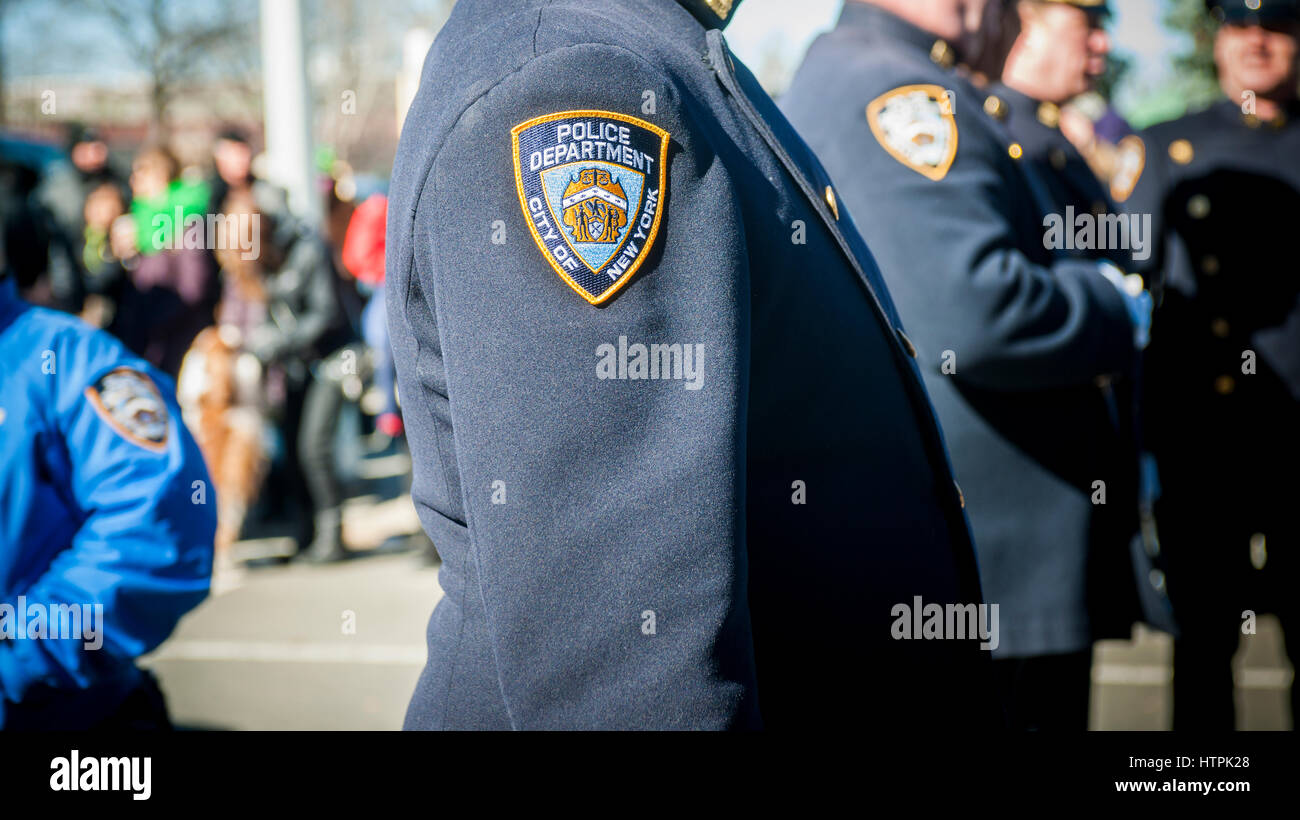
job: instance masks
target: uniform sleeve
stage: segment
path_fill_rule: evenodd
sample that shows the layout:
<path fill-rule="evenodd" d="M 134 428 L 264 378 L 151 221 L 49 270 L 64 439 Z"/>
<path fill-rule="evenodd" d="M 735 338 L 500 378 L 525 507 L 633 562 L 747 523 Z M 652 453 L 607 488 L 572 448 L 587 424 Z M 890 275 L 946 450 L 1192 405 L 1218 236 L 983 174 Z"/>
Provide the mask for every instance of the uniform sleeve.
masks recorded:
<path fill-rule="evenodd" d="M 405 265 L 391 254 L 413 253 L 414 270 L 389 289 L 402 394 L 405 412 L 412 420 L 418 505 L 468 528 L 472 572 L 484 610 L 502 695 L 514 728 L 726 727 L 756 722 L 752 651 L 744 583 L 744 474 L 748 267 L 742 223 L 729 169 L 672 85 L 633 53 L 611 45 L 562 48 L 535 58 L 467 106 L 431 165 L 414 213 L 389 217 L 409 220 L 412 240 L 389 248 L 389 276 Z M 530 231 L 530 220 L 554 247 L 563 218 L 535 217 L 516 181 L 510 130 L 527 121 L 564 111 L 597 123 L 613 112 L 668 131 L 667 156 L 657 156 L 644 180 L 646 197 L 657 197 L 663 220 L 650 238 L 637 239 L 644 261 L 628 283 L 607 301 L 593 306 L 561 278 Z M 680 378 L 654 363 L 658 378 L 646 378 L 632 360 L 685 354 Z M 412 406 L 447 391 L 449 420 L 432 405 Z M 621 179 L 625 197 L 635 184 L 630 173 Z M 666 185 L 657 178 L 660 162 L 666 163 Z"/>
<path fill-rule="evenodd" d="M 847 192 L 853 214 L 888 281 L 901 313 L 930 367 L 939 368 L 951 360 L 953 377 L 983 388 L 1013 390 L 1073 386 L 1091 383 L 1098 375 L 1129 372 L 1134 362 L 1133 327 L 1122 295 L 1099 272 L 1095 262 L 1062 259 L 1044 267 L 1026 255 L 1013 215 L 1035 207 L 1026 201 L 1030 189 L 1011 184 L 1005 147 L 959 118 L 958 149 L 949 173 L 937 182 L 894 159 L 880 144 L 859 111 L 843 150 L 852 151 L 853 160 L 839 165 L 862 169 L 851 182 L 861 190 Z M 1032 239 L 1041 243 L 1045 229 L 1040 223 Z"/>
<path fill-rule="evenodd" d="M 66 548 L 56 554 L 48 567 L 22 595 L 29 609 L 35 604 L 46 612 L 68 611 L 58 607 L 102 607 L 99 634 L 86 638 L 0 642 L 0 684 L 5 698 L 18 702 L 35 682 L 62 688 L 86 688 L 159 645 L 172 631 L 180 617 L 207 596 L 216 519 L 216 500 L 199 450 L 181 422 L 170 382 L 138 361 L 127 359 L 117 342 L 99 331 L 91 335 L 65 334 L 56 349 L 56 372 L 50 376 L 51 421 L 57 433 L 47 469 L 68 477 L 72 504 L 86 517 Z"/>

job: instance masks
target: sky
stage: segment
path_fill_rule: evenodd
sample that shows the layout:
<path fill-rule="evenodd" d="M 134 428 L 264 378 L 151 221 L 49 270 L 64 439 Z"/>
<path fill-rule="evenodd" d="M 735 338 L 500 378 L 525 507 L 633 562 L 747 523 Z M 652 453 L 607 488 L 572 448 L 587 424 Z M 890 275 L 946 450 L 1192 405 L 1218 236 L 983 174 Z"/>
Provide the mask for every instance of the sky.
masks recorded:
<path fill-rule="evenodd" d="M 844 0 L 744 0 L 725 34 L 733 50 L 763 80 L 774 70 L 772 55 L 777 55 L 784 70 L 793 71 L 815 35 L 833 26 Z M 30 43 L 54 32 L 86 43 L 92 53 L 93 71 L 97 75 L 131 73 L 131 66 L 123 64 L 115 48 L 104 48 L 105 33 L 87 30 L 88 24 L 66 19 L 67 15 L 40 0 L 11 4 L 3 30 L 6 77 L 15 78 L 48 72 L 76 74 L 88 72 L 86 53 L 56 55 L 30 51 Z M 1116 13 L 1111 27 L 1115 49 L 1137 58 L 1135 67 L 1122 85 L 1116 103 L 1121 112 L 1132 108 L 1141 97 L 1153 94 L 1170 75 L 1170 55 L 1181 47 L 1178 37 L 1164 30 L 1160 22 L 1164 0 L 1112 0 Z M 37 57 L 30 66 L 17 57 Z M 195 0 L 199 5 L 208 6 L 218 0 Z M 426 5 L 432 0 L 421 0 L 417 5 Z M 240 3 L 251 3 L 255 0 L 233 0 Z"/>

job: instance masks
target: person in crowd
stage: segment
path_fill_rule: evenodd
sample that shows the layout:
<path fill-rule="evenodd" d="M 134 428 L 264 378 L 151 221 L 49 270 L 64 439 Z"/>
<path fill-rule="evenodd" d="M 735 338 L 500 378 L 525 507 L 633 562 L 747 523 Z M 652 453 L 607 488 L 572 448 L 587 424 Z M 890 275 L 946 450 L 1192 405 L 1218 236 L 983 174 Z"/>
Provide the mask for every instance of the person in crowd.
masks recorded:
<path fill-rule="evenodd" d="M 146 146 L 135 158 L 131 180 L 133 194 L 131 222 L 115 221 L 118 241 L 112 246 L 128 272 L 109 330 L 133 351 L 174 378 L 177 374 L 183 357 L 200 330 L 212 324 L 220 286 L 210 254 L 204 249 L 205 220 L 192 221 L 197 193 L 179 179 L 179 166 L 174 156 L 162 145 Z"/>
<path fill-rule="evenodd" d="M 48 212 L 51 222 L 49 228 L 51 257 L 45 277 L 49 284 L 49 294 L 41 303 L 70 312 L 80 312 L 88 288 L 87 275 L 81 250 L 84 246 L 86 225 L 85 203 L 91 192 L 104 186 L 115 188 L 124 203 L 130 196 L 126 178 L 113 166 L 107 142 L 97 130 L 78 123 L 70 123 L 65 142 L 67 160 L 55 163 L 46 171 L 35 196 L 41 208 Z"/>
<path fill-rule="evenodd" d="M 261 228 L 261 264 L 268 322 L 253 327 L 245 344 L 258 360 L 283 380 L 285 397 L 281 425 L 289 471 L 289 492 L 301 513 L 297 541 L 299 557 L 312 562 L 332 562 L 347 556 L 342 537 L 343 487 L 335 461 L 335 436 L 347 388 L 358 392 L 368 361 L 345 312 L 343 290 L 348 286 L 335 270 L 330 249 L 318 233 L 287 214 L 272 189 L 255 189 Z"/>
<path fill-rule="evenodd" d="M 355 210 L 348 226 L 342 248 L 343 264 L 356 280 L 371 291 L 362 315 L 363 338 L 374 356 L 374 384 L 383 396 L 383 405 L 376 422 L 377 429 L 391 437 L 401 436 L 403 430 L 396 394 L 396 376 L 388 333 L 384 281 L 384 258 L 387 197 L 380 192 L 367 197 Z"/>
<path fill-rule="evenodd" d="M 232 126 L 222 129 L 213 143 L 212 154 L 214 170 L 208 180 L 210 195 L 209 212 L 220 213 L 233 193 L 249 190 L 256 180 L 252 170 L 253 152 L 248 136 L 242 129 Z"/>
<path fill-rule="evenodd" d="M 223 247 L 214 251 L 220 267 L 222 294 L 216 313 L 216 325 L 201 330 L 185 357 L 178 381 L 178 400 L 202 450 L 217 489 L 219 514 L 215 543 L 218 569 L 228 569 L 231 564 L 230 548 L 240 534 L 246 518 L 261 491 L 270 459 L 265 444 L 270 403 L 263 365 L 247 348 L 248 340 L 268 321 L 266 289 L 259 259 L 251 258 L 238 247 Z M 253 218 L 258 213 L 251 188 L 232 188 L 222 208 L 222 219 L 234 221 Z"/>
<path fill-rule="evenodd" d="M 116 184 L 104 183 L 91 190 L 83 207 L 85 225 L 82 249 L 82 263 L 85 271 L 87 296 L 81 317 L 96 327 L 106 327 L 110 323 L 126 279 L 125 265 L 118 255 L 113 243 L 114 225 L 119 219 L 131 220 L 126 215 L 127 203 Z M 124 246 L 129 258 L 135 256 L 134 243 Z M 128 233 L 119 228 L 119 246 Z M 132 226 L 128 234 L 133 240 L 135 232 Z"/>

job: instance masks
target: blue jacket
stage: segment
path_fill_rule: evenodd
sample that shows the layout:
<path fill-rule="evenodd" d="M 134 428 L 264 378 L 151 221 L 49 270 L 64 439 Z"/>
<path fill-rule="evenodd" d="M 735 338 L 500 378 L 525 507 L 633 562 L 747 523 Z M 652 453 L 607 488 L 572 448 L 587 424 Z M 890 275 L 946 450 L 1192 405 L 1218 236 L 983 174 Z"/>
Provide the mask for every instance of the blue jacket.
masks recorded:
<path fill-rule="evenodd" d="M 200 452 L 181 421 L 171 381 L 127 351 L 116 339 L 67 315 L 22 303 L 11 277 L 0 279 L 0 637 L 0 705 L 0 726 L 22 711 L 24 725 L 83 728 L 106 716 L 139 680 L 132 660 L 157 646 L 173 629 L 178 619 L 207 595 L 217 505 Z M 102 606 L 101 646 L 87 650 L 83 634 L 68 637 L 69 615 L 57 637 L 54 617 L 71 605 L 92 616 L 96 605 Z M 37 613 L 45 613 L 47 638 L 38 639 Z M 27 635 L 18 636 L 17 627 L 25 624 Z"/>
<path fill-rule="evenodd" d="M 820 166 L 745 67 L 731 56 L 703 0 L 531 0 L 515 3 L 461 0 L 431 49 L 399 146 L 390 195 L 387 260 L 390 326 L 413 459 L 415 505 L 444 562 L 439 578 L 445 592 L 428 625 L 429 660 L 407 712 L 407 728 L 684 728 L 954 725 L 988 717 L 987 658 L 974 641 L 903 641 L 890 637 L 896 604 L 980 602 L 972 545 L 938 426 L 887 288 Z M 695 351 L 698 381 L 677 380 L 672 347 Z M 646 377 L 646 345 L 659 366 Z"/>
<path fill-rule="evenodd" d="M 1053 210 L 1049 194 L 997 123 L 983 111 L 987 93 L 978 91 L 951 69 L 953 50 L 936 37 L 875 6 L 849 1 L 835 29 L 816 40 L 783 99 L 783 109 L 826 165 L 877 259 L 918 348 L 925 379 L 946 433 L 956 472 L 966 495 L 986 598 L 1001 607 L 1002 641 L 994 656 L 1025 656 L 1086 650 L 1095 638 L 1126 636 L 1139 611 L 1129 549 L 1136 498 L 1132 442 L 1113 421 L 1105 386 L 1132 374 L 1137 361 L 1133 328 L 1121 292 L 1102 276 L 1095 261 L 1067 258 L 1045 248 L 1044 215 Z M 1096 482 L 1104 482 L 1106 504 L 1093 504 Z"/>

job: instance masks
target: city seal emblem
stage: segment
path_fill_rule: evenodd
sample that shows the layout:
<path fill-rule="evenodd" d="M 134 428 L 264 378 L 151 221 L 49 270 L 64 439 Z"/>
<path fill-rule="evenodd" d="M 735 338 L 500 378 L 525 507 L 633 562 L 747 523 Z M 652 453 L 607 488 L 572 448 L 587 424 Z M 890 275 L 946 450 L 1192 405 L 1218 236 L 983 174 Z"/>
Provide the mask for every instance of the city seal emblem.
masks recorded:
<path fill-rule="evenodd" d="M 165 401 L 150 377 L 142 371 L 123 366 L 105 373 L 84 390 L 84 394 L 98 415 L 116 432 L 131 442 L 154 452 L 164 452 L 167 446 L 169 431 L 169 415 Z"/>
<path fill-rule="evenodd" d="M 593 110 L 577 110 L 551 114 L 526 121 L 512 128 L 512 147 L 517 190 L 525 218 L 540 251 L 562 280 L 592 305 L 602 304 L 624 286 L 647 258 L 659 230 L 666 191 L 666 161 L 669 133 L 650 123 L 624 114 Z"/>
<path fill-rule="evenodd" d="M 953 164 L 957 154 L 958 132 L 953 109 L 953 97 L 946 89 L 933 85 L 911 85 L 897 88 L 877 98 L 867 106 L 866 116 L 873 134 L 886 151 L 902 164 L 935 181 L 943 180 Z"/>

